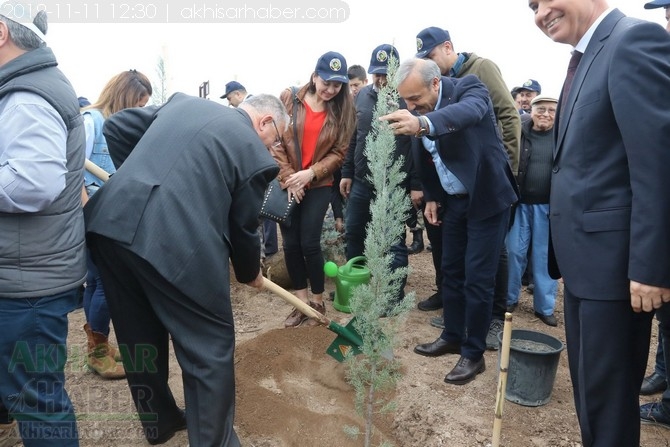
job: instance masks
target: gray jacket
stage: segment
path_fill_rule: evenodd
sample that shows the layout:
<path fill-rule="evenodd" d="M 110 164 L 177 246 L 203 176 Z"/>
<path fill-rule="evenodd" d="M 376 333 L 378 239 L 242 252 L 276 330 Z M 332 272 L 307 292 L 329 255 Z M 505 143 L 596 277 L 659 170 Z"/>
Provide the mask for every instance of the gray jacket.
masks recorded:
<path fill-rule="evenodd" d="M 69 82 L 60 70 L 56 68 L 57 62 L 50 48 L 40 48 L 23 54 L 0 67 L 0 98 L 16 92 L 32 92 L 42 97 L 56 110 L 63 120 L 67 129 L 66 154 L 67 171 L 64 189 L 56 199 L 44 209 L 33 213 L 0 213 L 0 296 L 7 298 L 30 298 L 53 295 L 76 288 L 84 282 L 86 273 L 84 226 L 81 199 L 85 153 L 85 142 L 83 120 L 80 114 L 77 97 Z"/>

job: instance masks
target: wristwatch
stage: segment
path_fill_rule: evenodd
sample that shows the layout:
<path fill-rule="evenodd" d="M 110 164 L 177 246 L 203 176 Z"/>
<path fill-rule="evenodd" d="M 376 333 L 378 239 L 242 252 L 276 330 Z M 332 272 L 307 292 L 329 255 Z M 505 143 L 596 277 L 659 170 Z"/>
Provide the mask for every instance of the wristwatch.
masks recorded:
<path fill-rule="evenodd" d="M 419 126 L 419 130 L 415 133 L 415 137 L 417 138 L 421 138 L 429 134 L 430 130 L 428 119 L 424 116 L 418 116 Z"/>

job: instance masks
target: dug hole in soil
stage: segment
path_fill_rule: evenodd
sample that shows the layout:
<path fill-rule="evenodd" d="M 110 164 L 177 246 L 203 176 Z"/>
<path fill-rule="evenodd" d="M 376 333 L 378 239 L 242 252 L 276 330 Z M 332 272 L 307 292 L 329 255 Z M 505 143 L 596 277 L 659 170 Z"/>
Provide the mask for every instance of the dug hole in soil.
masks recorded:
<path fill-rule="evenodd" d="M 363 427 L 364 421 L 354 411 L 354 391 L 345 379 L 345 366 L 324 353 L 336 334 L 322 327 L 283 329 L 283 321 L 292 308 L 279 297 L 233 282 L 231 288 L 237 339 L 235 366 L 237 399 L 235 426 L 243 446 L 268 447 L 363 446 L 363 438 L 352 439 L 344 431 L 346 426 Z M 486 371 L 469 384 L 462 386 L 445 384 L 442 378 L 455 366 L 458 356 L 450 355 L 434 358 L 423 357 L 411 352 L 417 344 L 433 341 L 441 332 L 428 324 L 430 317 L 440 315 L 442 311 L 422 312 L 415 307 L 408 315 L 401 331 L 395 357 L 402 362 L 403 376 L 394 395 L 398 407 L 392 414 L 377 416 L 375 446 L 383 439 L 398 447 L 454 447 L 487 446 L 491 443 L 498 378 L 498 351 L 485 352 Z M 107 382 L 85 368 L 86 338 L 82 327 L 85 322 L 84 312 L 80 309 L 70 314 L 69 357 L 66 373 L 67 386 L 77 412 L 82 446 L 146 446 L 125 379 Z M 581 447 L 577 420 L 575 415 L 566 354 L 562 351 L 550 402 L 540 407 L 527 407 L 504 401 L 501 445 L 508 447 Z M 561 287 L 555 312 L 559 322 L 558 328 L 546 326 L 533 315 L 532 298 L 525 290 L 513 317 L 513 328 L 538 331 L 565 341 Z M 405 291 L 416 291 L 416 302 L 434 294 L 434 273 L 430 252 L 425 251 L 409 257 L 411 270 Z M 643 424 L 641 447 L 670 446 L 670 430 Z M 170 383 L 178 405 L 184 405 L 180 368 L 173 354 L 170 369 Z M 337 312 L 328 300 L 326 316 L 345 324 L 352 315 Z M 188 442 L 186 431 L 181 431 L 164 446 L 186 446 Z M 655 325 L 648 371 L 652 372 L 657 339 Z M 641 397 L 641 404 L 660 399 L 660 395 Z M 333 281 L 327 278 L 326 294 L 335 289 Z"/>

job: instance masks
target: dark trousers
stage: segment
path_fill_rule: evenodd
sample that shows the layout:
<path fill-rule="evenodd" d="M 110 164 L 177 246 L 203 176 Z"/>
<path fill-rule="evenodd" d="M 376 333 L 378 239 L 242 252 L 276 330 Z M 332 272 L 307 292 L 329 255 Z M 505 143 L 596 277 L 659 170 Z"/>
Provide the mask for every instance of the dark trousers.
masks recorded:
<path fill-rule="evenodd" d="M 670 365 L 670 303 L 664 303 L 656 312 L 656 316 L 659 322 L 658 325 L 659 328 L 658 345 L 657 351 L 660 351 L 663 357 L 663 366 Z M 661 402 L 662 402 L 663 409 L 670 418 L 670 387 L 666 387 L 666 389 L 663 393 Z M 658 359 L 656 367 L 658 368 Z"/>
<path fill-rule="evenodd" d="M 491 319 L 495 278 L 501 251 L 509 222 L 509 209 L 483 220 L 472 220 L 467 217 L 469 202 L 467 197 L 448 196 L 443 205 L 445 210 L 442 219 L 442 236 L 443 314 L 445 326 L 441 336 L 446 341 L 461 343 L 461 355 L 472 360 L 480 360 L 486 347 L 486 337 Z"/>
<path fill-rule="evenodd" d="M 347 260 L 364 254 L 367 224 L 371 221 L 370 204 L 374 197 L 374 191 L 372 187 L 364 182 L 354 179 L 352 185 L 346 208 L 347 215 L 345 221 L 346 247 L 346 256 Z M 390 247 L 389 251 L 392 255 L 391 265 L 390 266 L 391 270 L 395 270 L 399 268 L 408 266 L 408 251 L 405 242 L 405 236 L 404 232 L 398 236 L 397 241 Z M 406 281 L 405 277 L 400 285 L 400 291 L 398 295 L 398 300 L 404 298 L 404 288 Z"/>
<path fill-rule="evenodd" d="M 263 242 L 263 246 L 264 254 L 268 256 L 274 254 L 278 252 L 278 242 L 277 223 L 269 219 L 262 219 Z"/>
<path fill-rule="evenodd" d="M 584 447 L 639 447 L 640 440 L 639 392 L 646 369 L 653 313 L 644 312 L 634 313 L 629 300 L 612 301 L 592 300 L 575 296 L 566 281 L 564 291 L 564 302 L 567 351 L 576 409 Z"/>
<path fill-rule="evenodd" d="M 169 370 L 169 341 L 171 336 L 175 353 L 182 370 L 189 441 L 190 445 L 225 446 L 240 446 L 233 427 L 235 392 L 233 356 L 234 352 L 234 327 L 229 297 L 222 297 L 215 311 L 202 307 L 177 289 L 164 278 L 146 261 L 110 239 L 94 235 L 90 240 L 92 256 L 102 275 L 109 307 L 132 396 L 147 438 L 154 439 L 174 430 L 182 418 L 182 412 L 178 407 L 168 384 Z"/>
<path fill-rule="evenodd" d="M 495 278 L 492 312 L 492 319 L 503 320 L 507 306 L 507 298 L 509 278 L 508 273 L 508 254 L 504 239 L 498 262 Z M 442 259 L 442 231 L 441 227 L 426 223 L 426 232 L 432 247 L 432 259 L 436 274 L 436 284 L 438 293 L 441 293 L 442 285 L 442 271 L 441 267 Z"/>
<path fill-rule="evenodd" d="M 325 186 L 308 190 L 300 204 L 296 207 L 291 216 L 291 227 L 280 225 L 282 235 L 285 260 L 287 269 L 295 290 L 307 289 L 308 281 L 313 294 L 322 294 L 325 287 L 324 260 L 320 242 L 324 219 L 330 200 L 330 186 Z"/>

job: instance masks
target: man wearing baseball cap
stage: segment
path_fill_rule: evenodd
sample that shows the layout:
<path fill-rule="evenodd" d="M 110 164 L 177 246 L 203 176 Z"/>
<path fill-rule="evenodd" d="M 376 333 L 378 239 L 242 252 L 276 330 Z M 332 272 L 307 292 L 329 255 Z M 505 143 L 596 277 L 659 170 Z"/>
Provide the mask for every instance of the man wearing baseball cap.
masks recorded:
<path fill-rule="evenodd" d="M 516 174 L 518 168 L 521 125 L 519 114 L 498 66 L 491 60 L 478 56 L 474 53 L 456 53 L 449 32 L 439 27 L 429 27 L 419 32 L 416 38 L 417 52 L 415 57 L 431 59 L 436 62 L 443 76 L 461 78 L 471 74 L 476 75 L 488 89 L 499 128 L 513 173 Z M 486 340 L 487 349 L 498 349 L 497 334 L 502 331 L 504 315 L 506 311 L 508 273 L 506 248 L 503 247 L 497 273 L 492 316 L 489 333 Z M 433 263 L 436 270 L 437 293 L 417 305 L 420 310 L 436 310 L 443 307 L 441 292 L 441 281 L 442 235 L 439 227 L 427 225 L 426 230 L 432 246 Z M 431 325 L 443 327 L 443 317 L 436 317 L 431 321 Z"/>
<path fill-rule="evenodd" d="M 371 218 L 370 211 L 370 202 L 374 196 L 374 186 L 369 182 L 370 174 L 366 153 L 366 140 L 372 129 L 373 114 L 378 100 L 378 92 L 386 85 L 389 60 L 393 57 L 397 62 L 400 57 L 396 48 L 388 44 L 381 44 L 372 51 L 368 73 L 372 75 L 373 83 L 362 88 L 355 100 L 357 119 L 355 142 L 349 148 L 342 169 L 342 179 L 340 183 L 340 192 L 347 200 L 345 223 L 346 244 L 346 260 L 363 255 L 367 226 Z M 409 136 L 396 136 L 395 152 L 396 158 L 405 157 L 405 170 L 408 174 L 403 185 L 409 193 L 410 185 L 417 193 L 422 189 L 417 177 L 409 173 L 411 141 Z M 395 269 L 408 266 L 408 252 L 405 242 L 405 235 L 402 234 L 390 249 L 393 257 L 391 268 Z M 401 286 L 398 301 L 404 297 Z"/>
<path fill-rule="evenodd" d="M 645 377 L 640 392 L 643 396 L 663 391 L 661 400 L 640 405 L 640 418 L 642 423 L 661 426 L 670 429 L 670 387 L 668 387 L 668 365 L 670 365 L 670 307 L 667 303 L 655 312 L 658 320 L 659 333 L 654 370 L 649 376 Z M 670 33 L 670 0 L 655 0 L 645 4 L 644 9 L 650 9 L 665 8 L 665 16 L 667 21 L 666 30 Z"/>
<path fill-rule="evenodd" d="M 666 26 L 666 30 L 670 33 L 670 0 L 655 0 L 645 4 L 644 7 L 646 9 L 650 9 L 665 8 L 665 17 L 667 22 Z"/>
<path fill-rule="evenodd" d="M 229 103 L 232 107 L 237 107 L 241 103 L 249 96 L 244 86 L 240 83 L 236 81 L 231 81 L 226 84 L 226 89 L 224 94 L 219 98 L 223 99 L 227 99 Z"/>
<path fill-rule="evenodd" d="M 529 114 L 531 111 L 531 102 L 537 95 L 541 94 L 541 85 L 535 80 L 529 79 L 520 86 L 514 88 L 511 92 L 512 96 L 519 107 L 519 114 Z"/>
<path fill-rule="evenodd" d="M 0 309 L 0 407 L 0 444 L 10 446 L 20 441 L 18 430 L 24 437 L 25 446 L 77 447 L 79 443 L 74 409 L 65 389 L 64 369 L 67 355 L 68 314 L 78 304 L 78 291 L 87 276 L 82 206 L 83 168 L 85 157 L 85 133 L 77 96 L 65 76 L 57 67 L 57 61 L 51 49 L 46 46 L 47 16 L 43 10 L 31 17 L 26 8 L 3 9 L 0 18 L 0 158 Z"/>

